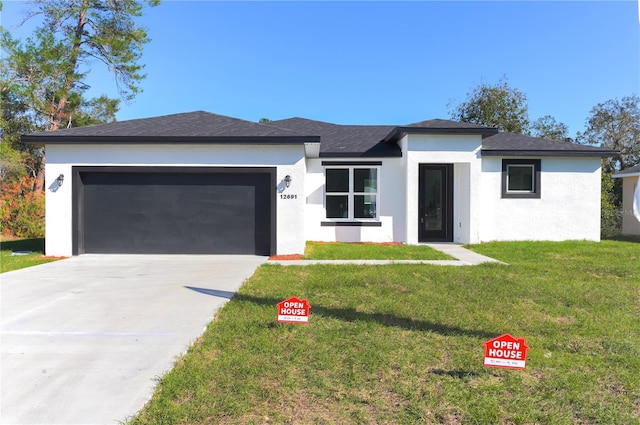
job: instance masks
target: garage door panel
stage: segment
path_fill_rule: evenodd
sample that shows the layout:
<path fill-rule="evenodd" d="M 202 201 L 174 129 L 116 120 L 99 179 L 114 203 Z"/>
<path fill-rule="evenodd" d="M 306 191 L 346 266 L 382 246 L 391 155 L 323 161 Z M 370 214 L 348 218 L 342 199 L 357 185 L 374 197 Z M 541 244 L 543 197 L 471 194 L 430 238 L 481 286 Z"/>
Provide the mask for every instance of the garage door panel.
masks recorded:
<path fill-rule="evenodd" d="M 271 224 L 270 213 L 271 209 L 270 176 L 265 173 L 220 173 L 202 174 L 180 173 L 115 173 L 87 172 L 80 175 L 83 184 L 82 231 L 85 252 L 103 253 L 230 254 L 257 254 L 266 255 L 270 254 Z"/>

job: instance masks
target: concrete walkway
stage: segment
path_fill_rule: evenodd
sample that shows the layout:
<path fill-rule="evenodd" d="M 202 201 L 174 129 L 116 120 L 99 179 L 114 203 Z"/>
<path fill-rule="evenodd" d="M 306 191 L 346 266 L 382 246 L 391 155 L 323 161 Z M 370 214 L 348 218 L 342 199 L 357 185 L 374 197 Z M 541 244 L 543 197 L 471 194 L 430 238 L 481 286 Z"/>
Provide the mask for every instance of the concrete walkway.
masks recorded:
<path fill-rule="evenodd" d="M 266 258 L 253 256 L 101 255 L 84 255 L 55 262 L 1 274 L 0 327 L 1 346 L 0 379 L 0 424 L 115 424 L 135 414 L 151 396 L 159 377 L 172 368 L 175 361 L 202 333 L 217 311 Z"/>
<path fill-rule="evenodd" d="M 459 261 L 463 263 L 463 265 L 475 265 L 483 263 L 496 263 L 506 265 L 506 263 L 500 261 L 474 252 L 463 247 L 462 245 L 450 243 L 429 243 L 425 245 L 437 250 L 438 250 L 455 258 Z"/>
<path fill-rule="evenodd" d="M 447 243 L 430 243 L 425 245 L 449 255 L 456 260 L 270 260 L 267 264 L 277 264 L 285 266 L 296 266 L 328 264 L 376 265 L 399 264 L 427 264 L 445 266 L 462 266 L 475 265 L 488 262 L 492 263 L 507 264 L 486 256 L 471 251 L 457 244 Z"/>

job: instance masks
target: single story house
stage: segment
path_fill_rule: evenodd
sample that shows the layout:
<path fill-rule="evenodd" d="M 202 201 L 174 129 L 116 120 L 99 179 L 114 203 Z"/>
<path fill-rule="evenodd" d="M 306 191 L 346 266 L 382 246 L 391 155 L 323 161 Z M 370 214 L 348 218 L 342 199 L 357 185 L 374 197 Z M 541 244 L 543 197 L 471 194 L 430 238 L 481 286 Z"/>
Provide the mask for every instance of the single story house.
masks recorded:
<path fill-rule="evenodd" d="M 640 165 L 632 167 L 623 170 L 613 175 L 613 177 L 622 179 L 622 235 L 640 235 Z"/>
<path fill-rule="evenodd" d="M 600 158 L 615 155 L 616 151 L 501 132 L 491 127 L 436 119 L 405 125 L 341 125 L 299 118 L 260 123 L 200 111 L 24 135 L 22 141 L 46 147 L 46 254 L 60 256 L 94 253 L 201 253 L 270 255 L 303 253 L 305 241 L 396 242 L 411 244 L 434 241 L 464 243 L 504 240 L 600 240 Z"/>

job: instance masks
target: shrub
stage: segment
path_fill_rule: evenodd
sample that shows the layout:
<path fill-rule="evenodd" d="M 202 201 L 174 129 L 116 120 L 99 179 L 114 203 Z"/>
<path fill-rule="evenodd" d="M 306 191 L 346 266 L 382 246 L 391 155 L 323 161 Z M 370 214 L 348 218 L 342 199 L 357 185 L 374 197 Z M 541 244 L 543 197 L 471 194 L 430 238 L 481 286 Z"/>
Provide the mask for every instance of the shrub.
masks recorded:
<path fill-rule="evenodd" d="M 34 192 L 33 189 L 35 178 L 26 176 L 19 179 L 2 183 L 1 187 L 2 197 L 0 204 L 0 231 L 4 234 L 8 234 L 22 238 L 35 238 L 44 237 L 45 223 L 44 224 L 45 208 L 45 197 L 43 192 Z"/>
<path fill-rule="evenodd" d="M 621 230 L 622 216 L 620 208 L 616 206 L 616 202 L 615 185 L 610 173 L 603 172 L 601 178 L 601 238 L 614 238 L 620 235 Z"/>

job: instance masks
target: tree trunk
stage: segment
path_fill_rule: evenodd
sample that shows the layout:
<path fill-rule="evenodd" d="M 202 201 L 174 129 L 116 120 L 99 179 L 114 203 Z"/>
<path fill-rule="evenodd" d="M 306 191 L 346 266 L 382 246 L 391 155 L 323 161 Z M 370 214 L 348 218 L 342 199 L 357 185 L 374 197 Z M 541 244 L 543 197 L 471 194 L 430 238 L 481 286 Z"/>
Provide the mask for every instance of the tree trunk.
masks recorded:
<path fill-rule="evenodd" d="M 37 171 L 36 178 L 34 186 L 34 190 L 35 192 L 39 192 L 43 190 L 45 182 L 45 157 L 43 154 L 43 156 Z"/>
<path fill-rule="evenodd" d="M 86 0 L 84 0 L 79 11 L 78 22 L 76 27 L 74 41 L 71 52 L 70 65 L 70 71 L 65 75 L 64 90 L 61 92 L 68 93 L 75 81 L 74 76 L 76 72 L 77 64 L 80 48 L 82 41 L 83 32 L 86 21 L 86 16 L 88 5 Z M 53 114 L 51 124 L 49 131 L 54 131 L 59 129 L 62 122 L 68 118 L 66 110 L 68 96 L 65 94 L 53 106 Z M 44 152 L 36 176 L 36 181 L 34 187 L 34 191 L 38 192 L 43 190 L 45 183 L 45 154 Z"/>

